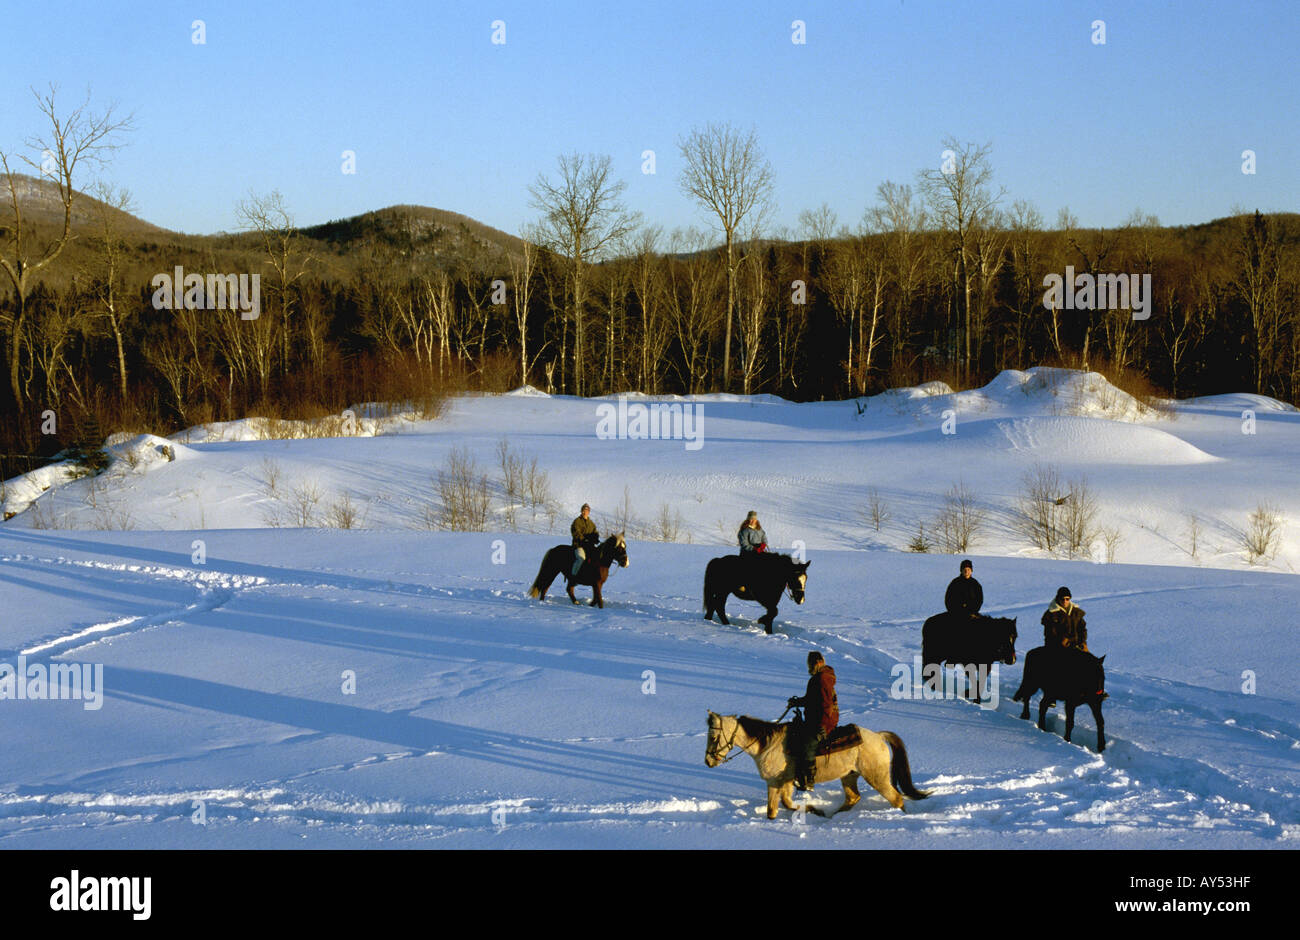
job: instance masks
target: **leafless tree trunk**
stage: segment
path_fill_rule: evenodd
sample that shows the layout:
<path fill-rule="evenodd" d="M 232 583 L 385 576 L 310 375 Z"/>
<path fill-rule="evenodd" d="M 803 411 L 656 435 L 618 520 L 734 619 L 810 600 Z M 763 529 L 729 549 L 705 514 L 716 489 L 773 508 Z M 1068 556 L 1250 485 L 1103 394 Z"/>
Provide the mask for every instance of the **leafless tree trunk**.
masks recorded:
<path fill-rule="evenodd" d="M 252 195 L 238 206 L 238 214 L 248 229 L 257 233 L 268 262 L 275 273 L 274 289 L 279 302 L 281 341 L 281 373 L 287 375 L 292 367 L 290 355 L 291 336 L 292 290 L 294 285 L 306 272 L 306 267 L 314 260 L 312 256 L 301 251 L 298 246 L 299 233 L 279 191 L 273 191 L 267 196 Z M 256 325 L 261 319 L 250 321 Z"/>
<path fill-rule="evenodd" d="M 711 254 L 703 250 L 703 235 L 691 228 L 685 232 L 674 231 L 670 253 L 685 257 L 670 260 L 667 296 L 673 328 L 681 353 L 679 373 L 689 393 L 694 394 L 701 391 L 709 366 L 709 346 L 715 334 L 720 318 L 715 304 L 718 285 L 722 272 Z"/>
<path fill-rule="evenodd" d="M 743 133 L 726 124 L 711 124 L 694 130 L 679 143 L 685 166 L 679 179 L 682 191 L 717 216 L 725 238 L 727 293 L 723 358 L 723 391 L 729 390 L 731 338 L 738 259 L 735 252 L 734 237 L 743 222 L 756 231 L 762 228 L 763 217 L 769 208 L 772 189 L 772 169 L 761 152 L 754 130 Z"/>
<path fill-rule="evenodd" d="M 1007 191 L 1001 186 L 995 194 L 989 187 L 993 172 L 989 160 L 991 145 L 960 144 L 955 138 L 949 137 L 944 142 L 945 149 L 952 152 L 949 166 L 921 171 L 918 178 L 920 189 L 933 210 L 935 222 L 951 236 L 962 297 L 962 310 L 964 321 L 963 378 L 969 378 L 971 365 L 972 289 L 971 255 L 975 231 L 990 224 L 997 204 Z"/>
<path fill-rule="evenodd" d="M 104 166 L 110 153 L 117 148 L 119 135 L 131 128 L 131 117 L 116 119 L 111 105 L 101 113 L 89 112 L 89 92 L 83 103 L 61 117 L 56 101 L 57 87 L 51 84 L 45 94 L 32 89 L 40 110 L 50 123 L 48 135 L 29 139 L 27 145 L 37 156 L 19 155 L 18 159 L 30 166 L 40 175 L 53 163 L 53 182 L 63 209 L 63 217 L 58 236 L 41 243 L 26 229 L 21 192 L 47 184 L 39 180 L 32 184 L 11 167 L 8 155 L 0 151 L 0 164 L 9 194 L 4 250 L 0 257 L 0 266 L 9 278 L 17 297 L 17 312 L 5 318 L 10 340 L 9 365 L 11 389 L 17 402 L 23 401 L 20 363 L 27 311 L 27 300 L 38 273 L 59 257 L 72 236 L 73 207 L 79 195 L 74 185 L 80 163 Z"/>
<path fill-rule="evenodd" d="M 584 320 L 585 288 L 585 265 L 603 258 L 608 248 L 637 226 L 639 215 L 628 210 L 619 199 L 627 184 L 612 178 L 611 157 L 575 154 L 558 157 L 559 179 L 553 182 L 542 174 L 530 188 L 532 206 L 543 213 L 537 228 L 547 248 L 568 258 L 571 267 L 572 307 L 575 329 L 574 352 L 574 392 L 579 395 L 584 394 L 586 369 L 583 357 L 585 352 Z"/>

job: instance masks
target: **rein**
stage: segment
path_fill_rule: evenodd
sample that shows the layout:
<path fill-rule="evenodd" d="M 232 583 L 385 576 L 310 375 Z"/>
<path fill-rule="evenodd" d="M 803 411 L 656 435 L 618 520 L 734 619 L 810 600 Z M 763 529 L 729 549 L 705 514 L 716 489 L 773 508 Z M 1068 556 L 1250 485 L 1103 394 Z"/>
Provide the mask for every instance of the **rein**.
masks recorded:
<path fill-rule="evenodd" d="M 743 753 L 748 753 L 742 749 L 734 754 L 730 753 L 739 745 L 735 744 L 735 738 L 741 727 L 737 716 L 736 724 L 734 729 L 727 744 L 726 753 L 728 756 L 718 759 L 719 764 L 728 762 Z M 780 724 L 781 721 L 790 710 L 792 706 L 788 706 L 781 715 L 773 724 Z"/>

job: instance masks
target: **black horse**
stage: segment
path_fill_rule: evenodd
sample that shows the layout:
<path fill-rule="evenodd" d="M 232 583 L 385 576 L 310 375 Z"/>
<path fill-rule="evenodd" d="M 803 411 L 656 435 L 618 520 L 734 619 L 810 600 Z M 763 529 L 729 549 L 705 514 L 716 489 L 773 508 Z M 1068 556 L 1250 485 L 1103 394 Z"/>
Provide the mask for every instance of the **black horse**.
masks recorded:
<path fill-rule="evenodd" d="M 1099 752 L 1105 749 L 1104 726 L 1100 703 L 1109 696 L 1104 689 L 1104 656 L 1100 658 L 1080 649 L 1040 647 L 1027 653 L 1022 683 L 1012 699 L 1024 703 L 1020 718 L 1029 719 L 1029 701 L 1040 688 L 1043 693 L 1039 710 L 1038 729 L 1046 730 L 1046 712 L 1058 699 L 1064 702 L 1066 715 L 1065 740 L 1070 742 L 1074 724 L 1075 709 L 1081 704 L 1089 705 L 1097 727 L 1097 748 Z"/>
<path fill-rule="evenodd" d="M 1015 642 L 1017 638 L 1016 619 L 979 616 L 968 618 L 963 615 L 955 616 L 945 612 L 931 617 L 924 622 L 922 636 L 922 655 L 923 665 L 952 663 L 956 665 L 983 667 L 982 671 L 977 671 L 974 691 L 976 703 L 982 702 L 984 693 L 982 677 L 988 674 L 994 661 L 1000 661 L 1008 665 L 1016 663 Z"/>
<path fill-rule="evenodd" d="M 570 545 L 557 545 L 546 553 L 538 574 L 529 592 L 531 598 L 544 599 L 546 593 L 557 575 L 564 575 L 568 595 L 574 604 L 580 603 L 574 594 L 575 585 L 584 585 L 593 587 L 592 605 L 603 609 L 602 586 L 608 578 L 611 567 L 616 564 L 625 568 L 629 565 L 624 534 L 612 535 L 593 550 L 588 548 L 588 557 L 575 577 L 572 573 L 576 550 Z"/>
<path fill-rule="evenodd" d="M 749 557 L 731 555 L 714 558 L 707 564 L 703 590 L 705 619 L 709 621 L 716 610 L 723 625 L 729 624 L 725 609 L 727 594 L 733 594 L 740 599 L 756 601 L 766 608 L 766 614 L 758 620 L 770 635 L 782 591 L 786 589 L 797 604 L 804 603 L 807 572 L 810 562 L 797 562 L 789 555 L 770 553 L 759 553 Z"/>

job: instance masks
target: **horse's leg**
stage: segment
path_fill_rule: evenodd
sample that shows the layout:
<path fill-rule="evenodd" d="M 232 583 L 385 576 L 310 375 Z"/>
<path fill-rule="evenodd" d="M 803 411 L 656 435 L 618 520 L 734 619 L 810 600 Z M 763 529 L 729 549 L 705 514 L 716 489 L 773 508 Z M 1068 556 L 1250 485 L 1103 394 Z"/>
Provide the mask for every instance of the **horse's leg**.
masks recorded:
<path fill-rule="evenodd" d="M 863 730 L 864 742 L 857 748 L 856 769 L 871 786 L 894 807 L 905 812 L 903 795 L 893 787 L 892 772 L 893 752 L 884 739 L 879 737 L 873 742 L 868 742 L 866 735 L 871 733 Z"/>
<path fill-rule="evenodd" d="M 1105 747 L 1104 730 L 1104 721 L 1102 715 L 1100 698 L 1095 698 L 1088 701 L 1097 727 L 1098 743 L 1098 752 L 1104 751 Z"/>
<path fill-rule="evenodd" d="M 1049 707 L 1055 703 L 1050 701 L 1044 690 L 1040 704 L 1039 711 L 1039 715 L 1037 727 L 1041 730 L 1046 730 L 1046 715 Z"/>
<path fill-rule="evenodd" d="M 1070 742 L 1074 724 L 1075 710 L 1078 704 L 1076 700 L 1072 699 L 1067 699 L 1064 704 L 1066 719 L 1065 733 L 1064 737 L 1067 742 Z"/>
<path fill-rule="evenodd" d="M 598 579 L 596 583 L 593 586 L 593 599 L 590 605 L 603 609 L 603 599 L 601 589 L 602 581 Z"/>
<path fill-rule="evenodd" d="M 725 607 L 727 594 L 723 593 L 719 597 L 716 605 L 716 609 L 719 617 L 719 621 L 724 625 L 729 625 L 729 620 L 726 614 Z"/>
<path fill-rule="evenodd" d="M 796 808 L 792 801 L 793 797 L 793 781 L 787 781 L 780 787 L 780 795 L 781 805 L 788 810 L 795 811 Z"/>
<path fill-rule="evenodd" d="M 1030 700 L 1035 690 L 1025 694 L 1023 684 L 1021 690 L 1016 693 L 1020 698 L 1023 703 L 1022 711 L 1019 717 L 1025 720 L 1030 719 Z"/>
<path fill-rule="evenodd" d="M 782 793 L 782 788 L 769 784 L 768 789 L 767 814 L 769 819 L 775 819 L 778 811 L 778 801 Z"/>
<path fill-rule="evenodd" d="M 773 634 L 773 625 L 774 619 L 778 612 L 776 606 L 766 606 L 766 612 L 764 617 L 759 618 L 759 623 L 763 624 L 767 634 Z"/>
<path fill-rule="evenodd" d="M 574 592 L 575 583 L 566 579 L 566 589 L 572 603 L 576 605 L 580 603 Z"/>
<path fill-rule="evenodd" d="M 855 806 L 861 800 L 861 795 L 857 787 L 857 782 L 859 778 L 857 771 L 850 771 L 841 781 L 845 795 L 845 802 L 836 812 L 842 812 Z"/>

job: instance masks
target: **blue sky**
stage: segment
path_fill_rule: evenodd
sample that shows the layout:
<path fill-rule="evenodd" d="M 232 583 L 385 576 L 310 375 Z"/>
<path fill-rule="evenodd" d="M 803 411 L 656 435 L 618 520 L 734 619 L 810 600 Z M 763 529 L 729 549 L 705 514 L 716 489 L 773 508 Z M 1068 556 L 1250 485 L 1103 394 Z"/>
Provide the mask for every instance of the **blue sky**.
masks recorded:
<path fill-rule="evenodd" d="M 1031 199 L 1051 223 L 1066 204 L 1085 226 L 1117 226 L 1138 206 L 1170 225 L 1208 221 L 1237 207 L 1300 211 L 1300 97 L 1295 93 L 1300 4 L 1292 0 L 1255 2 L 1013 0 L 979 3 L 902 0 L 871 2 L 537 3 L 401 2 L 297 4 L 266 2 L 8 3 L 0 28 L 0 149 L 13 153 L 41 124 L 28 87 L 56 82 L 69 105 L 92 89 L 92 100 L 134 112 L 136 127 L 105 176 L 132 190 L 138 215 L 169 228 L 201 234 L 237 228 L 235 205 L 250 191 L 281 190 L 300 224 L 313 224 L 403 202 L 455 210 L 513 233 L 534 217 L 526 187 L 564 151 L 609 153 L 631 206 L 665 228 L 709 222 L 678 190 L 678 137 L 711 120 L 754 128 L 774 170 L 777 226 L 795 226 L 799 211 L 828 202 L 843 221 L 857 222 L 883 179 L 913 183 L 918 168 L 939 164 L 942 138 L 991 143 L 995 179 L 1015 198 Z M 356 151 L 356 175 L 341 173 L 343 150 Z M 641 153 L 656 151 L 657 173 L 641 173 Z M 1258 154 L 1255 175 L 1240 172 L 1245 149 Z M 1106 45 L 1092 43 L 1092 21 L 1105 20 Z M 790 42 L 795 19 L 806 22 L 806 44 Z M 491 43 L 493 20 L 506 23 L 506 44 Z M 191 22 L 204 20 L 206 44 L 193 44 Z"/>

